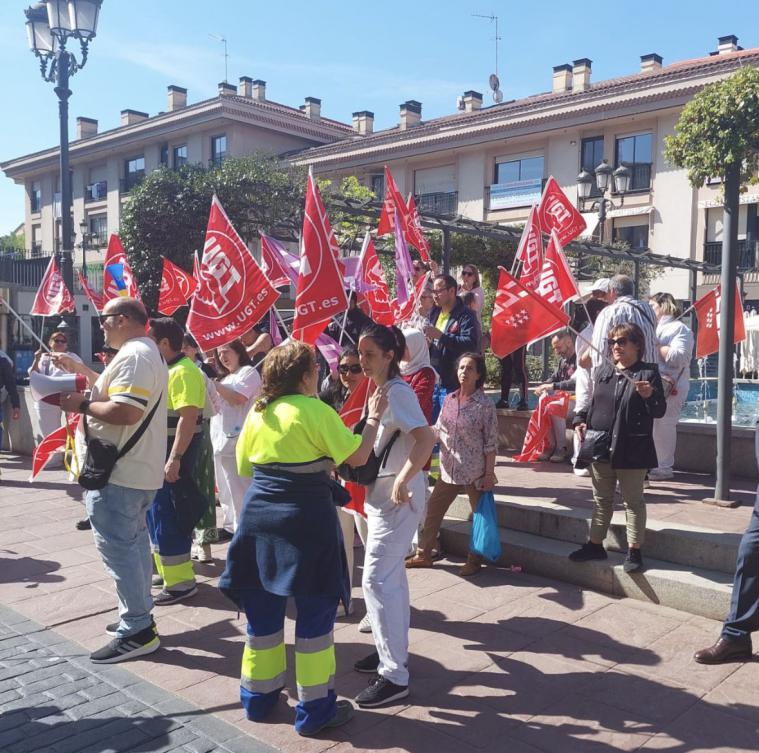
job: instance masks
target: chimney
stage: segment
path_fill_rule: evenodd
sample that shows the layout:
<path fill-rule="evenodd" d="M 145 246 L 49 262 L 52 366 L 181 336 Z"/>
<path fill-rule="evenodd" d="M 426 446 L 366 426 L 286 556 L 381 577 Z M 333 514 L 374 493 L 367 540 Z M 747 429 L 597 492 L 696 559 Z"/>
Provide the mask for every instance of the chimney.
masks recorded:
<path fill-rule="evenodd" d="M 415 100 L 409 100 L 400 105 L 400 119 L 399 124 L 400 130 L 406 130 L 419 124 L 421 119 L 422 104 Z"/>
<path fill-rule="evenodd" d="M 240 96 L 250 98 L 252 97 L 253 87 L 253 79 L 247 76 L 243 76 L 239 78 L 238 95 Z"/>
<path fill-rule="evenodd" d="M 592 61 L 587 58 L 584 58 L 573 61 L 572 78 L 572 92 L 575 93 L 585 91 L 590 88 L 591 72 Z"/>
<path fill-rule="evenodd" d="M 307 117 L 313 120 L 320 120 L 321 99 L 313 97 L 306 97 L 305 100 L 304 110 L 306 117 Z"/>
<path fill-rule="evenodd" d="M 717 54 L 721 55 L 737 51 L 742 48 L 737 45 L 738 40 L 737 36 L 733 35 L 718 37 L 718 47 Z"/>
<path fill-rule="evenodd" d="M 483 97 L 482 93 L 472 90 L 464 91 L 463 98 L 465 112 L 472 112 L 481 109 Z"/>
<path fill-rule="evenodd" d="M 185 88 L 174 85 L 170 85 L 167 87 L 168 95 L 168 111 L 174 111 L 186 107 L 187 103 L 187 89 Z"/>
<path fill-rule="evenodd" d="M 552 89 L 553 93 L 564 93 L 572 90 L 573 74 L 573 70 L 571 65 L 567 63 L 553 67 L 553 80 Z"/>
<path fill-rule="evenodd" d="M 266 82 L 262 80 L 254 80 L 252 83 L 252 99 L 262 102 L 266 100 Z"/>
<path fill-rule="evenodd" d="M 76 136 L 77 140 L 85 139 L 97 135 L 98 131 L 98 120 L 80 116 L 76 118 Z"/>
<path fill-rule="evenodd" d="M 651 72 L 661 70 L 662 66 L 663 58 L 656 53 L 655 53 L 640 56 L 640 72 Z"/>
<path fill-rule="evenodd" d="M 234 85 L 227 82 L 220 82 L 218 85 L 218 96 L 229 96 L 237 94 L 237 89 Z"/>
<path fill-rule="evenodd" d="M 353 128 L 356 133 L 360 135 L 369 135 L 373 133 L 373 129 L 374 113 L 370 111 L 365 110 L 354 112 L 352 116 Z"/>
<path fill-rule="evenodd" d="M 121 126 L 126 126 L 138 123 L 148 119 L 149 115 L 148 113 L 130 109 L 121 110 Z"/>

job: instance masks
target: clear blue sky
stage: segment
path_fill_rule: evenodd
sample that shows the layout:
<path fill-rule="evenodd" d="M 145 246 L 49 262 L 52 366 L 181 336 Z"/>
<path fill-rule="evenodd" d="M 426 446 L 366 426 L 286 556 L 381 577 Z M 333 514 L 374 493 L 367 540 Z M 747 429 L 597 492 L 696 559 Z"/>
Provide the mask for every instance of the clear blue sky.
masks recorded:
<path fill-rule="evenodd" d="M 121 109 L 130 108 L 156 113 L 166 107 L 166 85 L 174 83 L 188 88 L 191 103 L 212 96 L 224 75 L 223 45 L 208 37 L 210 32 L 227 36 L 229 47 L 229 80 L 235 83 L 241 74 L 266 80 L 268 98 L 297 107 L 306 95 L 322 98 L 322 114 L 349 122 L 353 110 L 374 110 L 376 129 L 396 123 L 399 103 L 410 98 L 423 102 L 423 118 L 454 112 L 456 96 L 469 88 L 487 93 L 488 75 L 494 70 L 494 25 L 472 13 L 500 15 L 500 76 L 506 100 L 550 89 L 552 66 L 583 57 L 592 58 L 594 81 L 637 71 L 641 54 L 659 52 L 666 63 L 707 54 L 721 35 L 736 34 L 744 48 L 759 46 L 759 2 L 714 3 L 703 0 L 665 0 L 656 4 L 587 0 L 580 4 L 559 0 L 522 3 L 472 0 L 386 0 L 380 3 L 315 2 L 303 0 L 264 3 L 247 0 L 104 0 L 97 39 L 92 43 L 88 65 L 73 78 L 70 112 L 71 132 L 77 115 L 98 118 L 101 131 L 117 126 Z M 0 7 L 0 68 L 3 72 L 3 115 L 0 119 L 0 161 L 58 144 L 57 101 L 50 84 L 42 82 L 36 60 L 27 48 L 23 11 L 29 2 L 2 0 Z M 23 222 L 23 190 L 0 175 L 0 235 Z"/>

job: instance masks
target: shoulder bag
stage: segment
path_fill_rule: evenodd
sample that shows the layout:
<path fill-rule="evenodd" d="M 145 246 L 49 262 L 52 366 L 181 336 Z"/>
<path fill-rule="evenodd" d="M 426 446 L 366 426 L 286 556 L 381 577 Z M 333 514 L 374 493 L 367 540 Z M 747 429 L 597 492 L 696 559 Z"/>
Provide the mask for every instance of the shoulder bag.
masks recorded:
<path fill-rule="evenodd" d="M 396 430 L 378 456 L 372 449 L 366 463 L 360 466 L 353 467 L 344 462 L 337 467 L 337 473 L 343 480 L 366 486 L 374 482 L 378 477 L 380 470 L 385 468 L 391 448 L 402 431 Z M 354 434 L 362 434 L 367 418 L 363 417 L 354 428 Z"/>

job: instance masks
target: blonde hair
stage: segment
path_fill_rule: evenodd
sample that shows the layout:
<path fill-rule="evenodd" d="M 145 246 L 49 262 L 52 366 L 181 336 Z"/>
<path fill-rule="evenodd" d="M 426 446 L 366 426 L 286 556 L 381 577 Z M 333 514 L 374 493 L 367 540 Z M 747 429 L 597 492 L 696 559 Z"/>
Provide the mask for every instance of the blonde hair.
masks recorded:
<path fill-rule="evenodd" d="M 669 293 L 664 292 L 656 294 L 651 298 L 657 305 L 663 315 L 675 317 L 679 316 L 681 313 L 681 309 L 674 297 Z"/>
<path fill-rule="evenodd" d="M 315 355 L 312 347 L 300 342 L 294 341 L 276 347 L 269 351 L 262 362 L 262 385 L 260 395 L 255 404 L 254 409 L 258 412 L 262 412 L 265 408 L 276 400 L 286 395 L 299 394 L 303 378 L 309 371 L 315 367 Z"/>

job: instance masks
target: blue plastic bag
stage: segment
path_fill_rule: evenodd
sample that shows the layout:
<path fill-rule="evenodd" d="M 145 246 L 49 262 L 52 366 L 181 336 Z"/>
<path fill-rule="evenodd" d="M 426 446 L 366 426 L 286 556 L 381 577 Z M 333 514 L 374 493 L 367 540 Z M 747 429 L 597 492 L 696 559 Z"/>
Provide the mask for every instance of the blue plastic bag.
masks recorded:
<path fill-rule="evenodd" d="M 502 552 L 493 492 L 481 492 L 473 518 L 470 542 L 470 551 L 477 553 L 495 563 L 500 557 Z"/>

